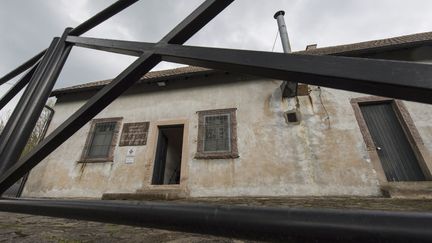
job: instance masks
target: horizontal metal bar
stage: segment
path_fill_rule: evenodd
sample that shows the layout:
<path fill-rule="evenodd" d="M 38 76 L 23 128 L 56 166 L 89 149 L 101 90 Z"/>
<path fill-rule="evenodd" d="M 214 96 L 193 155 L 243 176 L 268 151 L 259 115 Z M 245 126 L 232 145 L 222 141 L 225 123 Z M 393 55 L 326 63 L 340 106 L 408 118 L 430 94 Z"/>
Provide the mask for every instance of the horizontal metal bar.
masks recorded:
<path fill-rule="evenodd" d="M 155 53 L 162 55 L 162 60 L 223 70 L 297 82 L 344 90 L 416 101 L 432 104 L 432 65 L 428 64 L 407 62 L 344 57 L 302 55 L 225 49 L 168 45 L 158 47 Z"/>
<path fill-rule="evenodd" d="M 157 44 L 111 40 L 92 38 L 77 37 L 66 39 L 80 46 L 90 48 L 123 54 L 134 55 L 148 51 L 161 55 L 163 60 L 180 63 L 240 73 L 250 74 L 264 77 L 303 83 L 344 90 L 384 96 L 409 100 L 432 104 L 432 65 L 423 63 L 371 59 L 333 56 L 315 56 L 240 50 L 186 46 L 167 44 Z"/>
<path fill-rule="evenodd" d="M 251 239 L 286 241 L 291 240 L 306 240 L 340 242 L 362 241 L 373 242 L 426 242 L 432 240 L 432 214 L 424 212 L 404 212 L 328 209 L 272 208 L 182 203 L 140 202 L 132 202 L 60 200 L 40 200 L 22 199 L 18 200 L 0 200 L 0 211 L 40 215 L 121 224 L 216 235 L 221 236 Z"/>
<path fill-rule="evenodd" d="M 78 47 L 82 47 L 87 48 L 104 51 L 120 54 L 135 56 L 141 56 L 145 50 L 151 50 L 156 44 L 132 41 L 116 40 L 104 39 L 87 37 L 69 36 L 65 39 L 68 43 L 73 44 Z"/>
<path fill-rule="evenodd" d="M 14 78 L 18 75 L 25 71 L 31 67 L 39 61 L 44 55 L 46 51 L 47 50 L 44 50 L 42 51 L 30 59 L 1 78 L 0 79 L 0 85 L 1 85 Z"/>

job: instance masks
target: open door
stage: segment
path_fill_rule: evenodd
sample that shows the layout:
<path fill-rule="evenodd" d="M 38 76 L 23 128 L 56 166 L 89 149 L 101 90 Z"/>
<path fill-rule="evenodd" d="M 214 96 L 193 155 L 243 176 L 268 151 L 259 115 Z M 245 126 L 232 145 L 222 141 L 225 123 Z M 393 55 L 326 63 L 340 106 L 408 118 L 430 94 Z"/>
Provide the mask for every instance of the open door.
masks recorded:
<path fill-rule="evenodd" d="M 155 160 L 154 163 L 152 182 L 153 185 L 158 185 L 179 184 L 180 182 L 181 163 L 183 142 L 183 132 L 184 128 L 183 125 L 176 125 L 172 126 L 158 126 L 158 136 Z"/>

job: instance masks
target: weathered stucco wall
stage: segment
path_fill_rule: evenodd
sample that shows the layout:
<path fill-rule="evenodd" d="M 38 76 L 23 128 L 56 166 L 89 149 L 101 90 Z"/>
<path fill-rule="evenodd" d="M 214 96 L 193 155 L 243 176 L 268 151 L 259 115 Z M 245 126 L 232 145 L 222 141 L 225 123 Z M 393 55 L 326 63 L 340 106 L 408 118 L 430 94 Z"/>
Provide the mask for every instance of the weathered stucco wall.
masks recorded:
<path fill-rule="evenodd" d="M 261 80 L 254 80 L 216 85 L 143 93 L 135 92 L 122 96 L 101 112 L 96 118 L 123 117 L 122 123 L 133 122 L 171 120 L 188 120 L 189 124 L 187 159 L 187 171 L 182 171 L 182 181 L 191 197 L 210 196 L 334 196 L 348 195 L 371 196 L 381 195 L 376 173 L 370 160 L 350 103 L 351 98 L 365 95 L 348 92 L 313 87 L 310 96 L 299 97 L 301 113 L 301 123 L 297 125 L 287 125 L 282 112 L 295 107 L 295 100 L 280 101 L 279 81 Z M 115 147 L 114 162 L 81 164 L 77 162 L 80 158 L 91 124 L 87 124 L 48 157 L 31 172 L 23 194 L 30 197 L 100 197 L 107 192 L 134 192 L 145 187 L 149 180 L 147 171 L 153 162 L 153 141 L 148 138 L 146 146 L 137 146 L 135 162 L 131 164 L 125 164 L 126 147 Z M 198 121 L 196 111 L 237 107 L 237 125 L 239 158 L 220 160 L 197 160 L 193 157 L 196 152 Z M 406 104 L 427 147 L 432 149 L 432 127 L 429 122 L 432 117 L 432 110 L 429 106 L 413 103 Z M 56 112 L 49 129 L 49 133 L 83 104 L 82 100 L 78 101 L 59 102 L 55 107 Z"/>

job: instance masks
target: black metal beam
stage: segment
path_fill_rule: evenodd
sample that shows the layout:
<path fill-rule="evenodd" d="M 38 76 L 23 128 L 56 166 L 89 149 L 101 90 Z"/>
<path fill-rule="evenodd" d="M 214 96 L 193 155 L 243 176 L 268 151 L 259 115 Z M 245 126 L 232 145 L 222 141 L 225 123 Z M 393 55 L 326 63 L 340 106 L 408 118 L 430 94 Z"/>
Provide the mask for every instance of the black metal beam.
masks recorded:
<path fill-rule="evenodd" d="M 152 43 L 146 43 L 134 41 L 115 40 L 87 37 L 68 36 L 66 39 L 67 42 L 73 44 L 78 47 L 88 48 L 103 51 L 114 53 L 140 57 L 145 51 L 149 51 L 154 48 L 156 44 Z"/>
<path fill-rule="evenodd" d="M 113 4 L 79 25 L 72 30 L 71 29 L 70 35 L 78 36 L 83 34 L 88 31 L 120 12 L 127 8 L 138 1 L 139 0 L 121 0 L 117 1 Z"/>
<path fill-rule="evenodd" d="M 129 55 L 135 55 L 152 50 L 156 54 L 161 55 L 163 60 L 180 63 L 240 73 L 251 74 L 275 79 L 286 80 L 351 91 L 403 99 L 432 104 L 432 64 L 359 58 L 332 56 L 303 55 L 239 50 L 215 48 L 197 47 L 167 44 L 158 44 L 79 37 L 68 37 L 67 41 L 73 43 L 78 46 Z"/>
<path fill-rule="evenodd" d="M 42 132 L 39 135 L 37 143 L 40 143 L 45 137 L 48 130 L 50 124 L 55 113 L 55 110 L 49 106 L 45 104 L 44 109 L 47 109 L 49 113 L 48 117 L 45 122 L 43 128 Z M 27 181 L 28 177 L 30 173 L 26 173 L 22 178 L 20 185 L 17 192 L 16 197 L 17 198 L 21 197 L 23 191 Z"/>
<path fill-rule="evenodd" d="M 424 64 L 323 56 L 306 56 L 211 48 L 180 46 L 234 0 L 207 0 L 157 44 L 93 39 L 72 37 L 83 33 L 109 18 L 138 0 L 120 0 L 71 31 L 67 40 L 81 46 L 131 55 L 140 56 L 136 61 L 100 91 L 45 139 L 32 151 L 16 163 L 17 154 L 26 138 L 35 116 L 40 114 L 39 110 L 51 91 L 56 78 L 71 48 L 64 46 L 65 34 L 60 41 L 56 41 L 45 55 L 44 51 L 0 79 L 0 84 L 16 76 L 37 62 L 36 57 L 44 57 L 34 73 L 26 91 L 29 96 L 23 96 L 13 118 L 1 138 L 0 145 L 0 172 L 8 170 L 0 175 L 0 193 L 8 188 L 107 106 L 162 60 L 249 74 L 328 87 L 400 98 L 428 103 L 431 103 L 432 86 L 429 80 L 431 76 L 431 66 Z M 432 241 L 432 232 L 430 224 L 432 217 L 431 213 L 398 213 L 394 212 L 326 210 L 316 209 L 312 210 L 298 209 L 234 207 L 224 206 L 184 205 L 160 203 L 129 204 L 114 202 L 88 201 L 0 200 L 0 211 L 5 211 L 90 220 L 170 229 L 227 236 L 283 240 L 295 238 L 315 240 L 344 241 L 360 240 L 367 241 Z"/>
<path fill-rule="evenodd" d="M 0 174 L 0 193 L 2 193 L 28 172 L 42 160 L 71 136 L 95 116 L 131 86 L 136 81 L 140 79 L 145 73 L 149 71 L 160 62 L 160 57 L 153 54 L 148 54 L 142 56 L 118 76 L 107 86 L 106 86 L 94 96 L 76 112 L 51 133 L 39 144 L 31 151 L 23 157 L 8 170 L 4 174 Z"/>
<path fill-rule="evenodd" d="M 234 1 L 235 0 L 206 0 L 195 10 L 166 35 L 162 39 L 159 43 L 179 44 L 183 44 L 196 33 Z"/>
<path fill-rule="evenodd" d="M 0 211 L 40 215 L 130 225 L 165 229 L 230 237 L 259 240 L 271 240 L 282 241 L 297 240 L 319 242 L 427 242 L 432 241 L 432 213 L 422 212 L 402 212 L 329 209 L 276 208 L 235 206 L 225 205 L 221 206 L 189 203 L 131 202 L 60 200 L 37 200 L 22 199 L 18 200 L 0 200 Z"/>
<path fill-rule="evenodd" d="M 157 46 L 155 53 L 162 55 L 162 60 L 173 62 L 223 70 L 261 76 L 265 77 L 304 83 L 332 88 L 409 100 L 432 104 L 432 64 L 370 59 L 333 56 L 317 56 L 237 50 L 215 48 L 195 47 L 173 45 Z"/>
<path fill-rule="evenodd" d="M 150 52 L 145 53 L 124 71 L 115 78 L 110 84 L 106 86 L 96 94 L 85 104 L 62 124 L 56 129 L 34 149 L 24 157 L 22 158 L 3 174 L 0 174 L 0 194 L 8 189 L 12 184 L 18 180 L 28 172 L 50 153 L 59 146 L 125 91 L 144 75 L 160 62 L 160 56 Z M 187 17 L 175 28 L 161 40 L 167 43 L 173 42 L 171 38 L 176 41 L 183 41 L 175 44 L 183 44 L 186 37 L 190 37 L 207 23 L 203 20 L 209 21 L 216 16 L 219 12 L 230 4 L 234 0 L 207 0 L 202 4 Z"/>
<path fill-rule="evenodd" d="M 44 56 L 35 71 L 30 80 L 28 85 L 13 111 L 4 128 L 1 133 L 0 140 L 0 155 L 5 152 L 11 139 L 17 139 L 16 134 L 13 134 L 19 131 L 20 122 L 20 118 L 21 118 L 30 112 L 26 109 L 32 101 L 31 98 L 37 88 L 38 84 L 38 80 L 40 80 L 43 74 L 47 68 L 47 64 L 52 57 L 55 48 L 58 43 L 58 39 L 55 38 L 51 43 Z M 23 141 L 27 143 L 27 140 Z"/>
<path fill-rule="evenodd" d="M 54 39 L 48 53 L 51 53 L 52 47 L 52 55 L 46 56 L 42 62 L 45 66 L 40 65 L 36 72 L 39 75 L 33 75 L 25 94 L 21 98 L 19 103 L 6 124 L 1 136 L 0 145 L 0 174 L 2 174 L 9 168 L 14 165 L 21 155 L 43 109 L 71 49 L 72 45 L 66 45 L 65 40 L 71 28 L 67 28 L 64 32 L 61 38 Z"/>
<path fill-rule="evenodd" d="M 29 83 L 38 66 L 38 64 L 37 64 L 32 68 L 11 87 L 7 92 L 0 100 L 0 110 L 4 108 L 16 95 L 17 94 Z"/>
<path fill-rule="evenodd" d="M 15 77 L 28 69 L 38 62 L 44 55 L 46 51 L 47 50 L 44 50 L 39 53 L 21 65 L 7 74 L 1 78 L 0 79 L 0 85 L 1 85 L 14 78 Z"/>
<path fill-rule="evenodd" d="M 139 0 L 119 0 L 89 19 L 78 26 L 71 31 L 70 35 L 78 36 L 90 30 L 101 23 L 122 11 L 131 5 L 137 2 Z M 0 79 L 0 85 L 10 80 L 26 70 L 35 64 L 45 53 L 48 49 L 45 49 L 38 54 L 27 61 L 1 78 Z"/>

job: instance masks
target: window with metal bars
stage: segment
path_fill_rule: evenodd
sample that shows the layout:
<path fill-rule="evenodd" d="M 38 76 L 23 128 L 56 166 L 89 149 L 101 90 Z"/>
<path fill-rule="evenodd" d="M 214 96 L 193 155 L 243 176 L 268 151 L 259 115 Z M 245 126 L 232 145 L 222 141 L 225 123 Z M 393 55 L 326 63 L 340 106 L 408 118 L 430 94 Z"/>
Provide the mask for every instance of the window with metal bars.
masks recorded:
<path fill-rule="evenodd" d="M 204 116 L 205 123 L 204 125 L 205 129 L 204 142 L 204 147 L 203 151 L 206 152 L 216 152 L 214 151 L 222 152 L 230 150 L 230 114 L 223 114 L 221 115 L 210 115 Z"/>
<path fill-rule="evenodd" d="M 81 160 L 83 162 L 92 162 L 113 161 L 113 152 L 117 138 L 119 127 L 119 118 L 109 118 L 105 119 L 97 119 L 93 120 Z"/>
<path fill-rule="evenodd" d="M 92 142 L 88 151 L 88 155 L 86 155 L 90 158 L 94 158 L 107 157 L 109 153 L 116 124 L 116 122 L 107 122 L 103 123 L 100 123 L 96 124 L 93 134 Z"/>
<path fill-rule="evenodd" d="M 201 159 L 213 159 L 234 158 L 238 157 L 237 145 L 236 138 L 237 140 L 236 129 L 236 111 L 235 107 L 230 109 L 224 109 L 201 111 L 197 112 L 199 116 L 198 141 L 197 153 L 194 158 Z"/>

